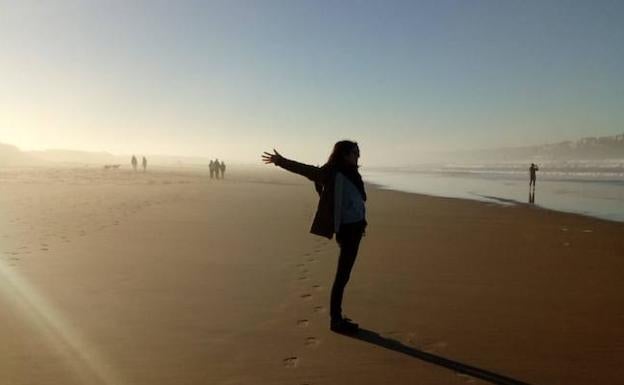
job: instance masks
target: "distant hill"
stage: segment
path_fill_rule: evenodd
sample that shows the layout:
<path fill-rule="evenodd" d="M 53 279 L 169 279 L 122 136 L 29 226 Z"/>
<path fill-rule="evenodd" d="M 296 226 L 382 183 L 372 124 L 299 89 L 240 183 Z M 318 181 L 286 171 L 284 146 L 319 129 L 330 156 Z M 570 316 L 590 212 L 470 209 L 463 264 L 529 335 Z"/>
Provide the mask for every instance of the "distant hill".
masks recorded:
<path fill-rule="evenodd" d="M 26 166 L 38 164 L 38 160 L 19 150 L 16 146 L 0 143 L 0 167 L 15 166 Z"/>
<path fill-rule="evenodd" d="M 116 156 L 107 152 L 98 152 L 76 151 L 72 150 L 50 149 L 52 150 L 34 151 L 26 152 L 31 156 L 46 162 L 77 164 L 99 164 L 97 165 L 112 164 L 126 162 L 125 157 Z"/>
<path fill-rule="evenodd" d="M 473 161 L 522 161 L 527 160 L 546 161 L 598 160 L 617 159 L 624 159 L 624 134 L 601 137 L 588 137 L 575 141 L 567 141 L 551 144 L 531 146 L 512 147 L 453 152 L 449 155 L 456 160 Z"/>
<path fill-rule="evenodd" d="M 117 155 L 106 152 L 96 152 L 69 150 L 56 149 L 37 151 L 22 151 L 15 146 L 7 144 L 0 143 L 0 167 L 40 166 L 49 165 L 54 165 L 75 166 L 80 165 L 101 166 L 109 164 L 119 164 L 130 167 L 130 163 L 131 155 Z M 146 155 L 149 165 L 170 166 L 183 166 L 206 165 L 210 162 L 210 158 L 198 157 L 175 156 L 163 155 Z M 142 154 L 135 154 L 140 162 Z"/>
<path fill-rule="evenodd" d="M 105 152 L 93 152 L 65 150 L 47 150 L 43 151 L 35 151 L 29 152 L 32 156 L 47 162 L 70 164 L 102 165 L 109 164 L 120 164 L 124 166 L 130 166 L 131 155 L 116 155 Z M 181 165 L 200 165 L 209 164 L 210 158 L 161 155 L 145 155 L 150 165 L 170 166 Z M 140 162 L 143 154 L 135 154 Z"/>

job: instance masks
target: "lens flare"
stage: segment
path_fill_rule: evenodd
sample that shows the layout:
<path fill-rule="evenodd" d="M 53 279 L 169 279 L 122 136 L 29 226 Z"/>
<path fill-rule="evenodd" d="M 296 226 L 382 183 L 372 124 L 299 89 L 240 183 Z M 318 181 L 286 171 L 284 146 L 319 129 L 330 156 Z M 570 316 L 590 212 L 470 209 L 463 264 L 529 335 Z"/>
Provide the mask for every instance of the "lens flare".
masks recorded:
<path fill-rule="evenodd" d="M 0 294 L 14 297 L 26 319 L 40 330 L 45 339 L 63 356 L 68 366 L 74 371 L 81 383 L 85 384 L 116 385 L 125 385 L 124 381 L 113 371 L 111 367 L 72 323 L 66 318 L 48 301 L 40 294 L 38 290 L 25 279 L 20 274 L 0 260 Z"/>

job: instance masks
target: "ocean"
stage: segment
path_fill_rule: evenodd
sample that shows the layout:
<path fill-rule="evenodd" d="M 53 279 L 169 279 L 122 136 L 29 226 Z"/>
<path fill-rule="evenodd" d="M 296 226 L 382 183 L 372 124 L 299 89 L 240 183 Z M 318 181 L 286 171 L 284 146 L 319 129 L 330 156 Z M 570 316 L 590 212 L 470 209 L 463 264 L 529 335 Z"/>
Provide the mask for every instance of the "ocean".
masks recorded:
<path fill-rule="evenodd" d="M 407 167 L 369 168 L 362 167 L 362 173 L 365 180 L 387 189 L 438 196 L 469 199 L 492 202 L 506 205 L 521 204 L 529 204 L 529 163 L 479 164 L 431 164 Z M 538 164 L 537 180 L 533 204 L 548 209 L 576 213 L 616 221 L 624 221 L 624 160 L 617 160 L 582 162 L 554 162 Z"/>

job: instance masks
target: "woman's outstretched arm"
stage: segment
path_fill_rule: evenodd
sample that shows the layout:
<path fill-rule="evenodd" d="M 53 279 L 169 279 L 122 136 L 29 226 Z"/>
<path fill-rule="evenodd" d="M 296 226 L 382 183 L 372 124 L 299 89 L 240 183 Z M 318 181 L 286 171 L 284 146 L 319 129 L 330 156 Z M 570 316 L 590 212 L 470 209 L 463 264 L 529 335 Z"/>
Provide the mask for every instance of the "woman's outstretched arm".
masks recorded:
<path fill-rule="evenodd" d="M 301 163 L 285 158 L 274 149 L 274 153 L 264 152 L 262 156 L 262 160 L 267 164 L 273 164 L 289 171 L 303 176 L 315 182 L 320 182 L 321 176 L 321 172 L 319 167 L 314 166 Z"/>

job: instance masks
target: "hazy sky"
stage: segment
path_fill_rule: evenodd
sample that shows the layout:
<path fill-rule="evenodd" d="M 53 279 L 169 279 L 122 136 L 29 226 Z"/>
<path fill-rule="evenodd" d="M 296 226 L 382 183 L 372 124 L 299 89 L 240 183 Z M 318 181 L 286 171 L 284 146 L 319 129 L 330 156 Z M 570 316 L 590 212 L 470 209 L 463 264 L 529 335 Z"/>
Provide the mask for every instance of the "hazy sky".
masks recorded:
<path fill-rule="evenodd" d="M 289 156 L 312 162 L 323 161 L 336 139 L 353 138 L 361 143 L 363 164 L 406 163 L 430 151 L 539 143 L 624 132 L 624 1 L 467 1 L 319 1 L 231 1 L 10 1 L 0 0 L 0 141 L 28 149 L 61 148 L 109 151 L 115 153 L 155 153 L 212 156 L 233 160 L 256 161 L 261 151 L 275 146 Z"/>

